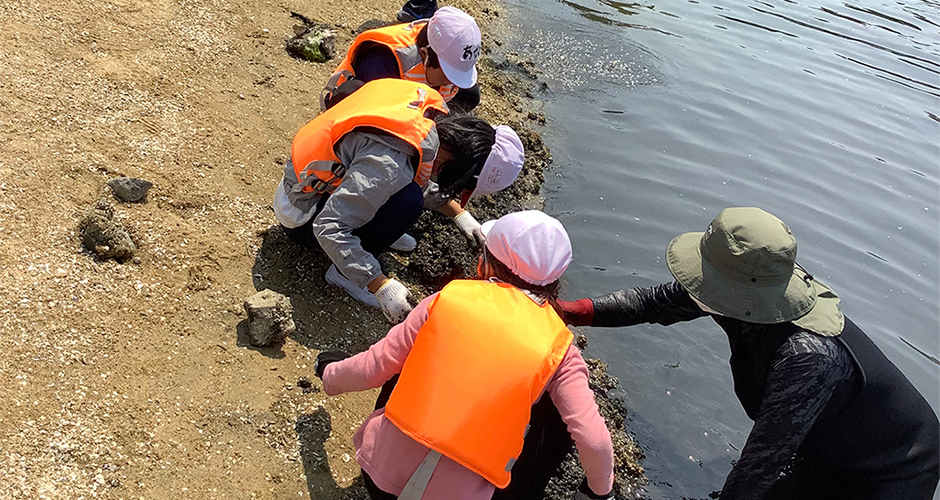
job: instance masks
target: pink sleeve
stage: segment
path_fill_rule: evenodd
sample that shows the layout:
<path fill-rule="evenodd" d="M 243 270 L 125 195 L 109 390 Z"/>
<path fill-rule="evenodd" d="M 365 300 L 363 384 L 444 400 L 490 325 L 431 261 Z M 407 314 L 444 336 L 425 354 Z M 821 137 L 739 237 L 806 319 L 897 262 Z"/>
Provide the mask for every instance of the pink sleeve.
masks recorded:
<path fill-rule="evenodd" d="M 600 414 L 594 398 L 594 394 L 588 385 L 589 371 L 578 349 L 572 345 L 568 349 L 564 358 L 546 388 L 575 443 L 591 490 L 597 494 L 606 494 L 612 490 L 614 478 L 613 469 L 613 447 L 609 431 L 603 418 Z"/>
<path fill-rule="evenodd" d="M 404 321 L 392 327 L 384 338 L 375 343 L 366 351 L 341 361 L 331 363 L 324 369 L 323 382 L 324 391 L 330 396 L 379 387 L 396 374 L 400 373 L 403 365 L 414 344 L 418 332 L 428 318 L 428 306 L 437 294 L 433 294 L 421 301 L 411 312 Z"/>

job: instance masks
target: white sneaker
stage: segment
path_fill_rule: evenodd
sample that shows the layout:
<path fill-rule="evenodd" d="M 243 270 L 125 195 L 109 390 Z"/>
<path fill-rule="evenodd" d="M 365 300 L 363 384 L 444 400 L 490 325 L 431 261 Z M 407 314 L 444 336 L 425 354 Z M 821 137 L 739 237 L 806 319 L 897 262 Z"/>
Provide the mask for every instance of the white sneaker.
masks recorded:
<path fill-rule="evenodd" d="M 352 297 L 370 307 L 379 308 L 379 304 L 374 294 L 366 288 L 360 288 L 355 285 L 339 272 L 337 267 L 334 264 L 330 266 L 325 275 L 325 280 L 331 284 L 342 288 Z"/>
<path fill-rule="evenodd" d="M 415 250 L 417 245 L 416 239 L 408 234 L 406 232 L 389 247 L 393 250 L 401 252 L 411 252 Z"/>

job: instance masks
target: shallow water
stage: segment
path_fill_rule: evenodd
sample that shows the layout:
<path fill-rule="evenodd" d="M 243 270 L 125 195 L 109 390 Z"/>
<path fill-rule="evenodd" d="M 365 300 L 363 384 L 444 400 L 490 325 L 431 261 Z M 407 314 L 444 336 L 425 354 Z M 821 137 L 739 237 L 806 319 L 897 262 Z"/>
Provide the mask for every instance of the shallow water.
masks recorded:
<path fill-rule="evenodd" d="M 845 312 L 873 338 L 937 409 L 940 402 L 940 124 L 940 2 L 926 1 L 745 0 L 687 1 L 630 3 L 611 0 L 509 0 L 516 36 L 509 48 L 535 60 L 550 88 L 543 96 L 549 121 L 544 134 L 558 168 L 543 187 L 549 212 L 559 215 L 573 237 L 576 259 L 567 275 L 566 298 L 600 294 L 617 288 L 654 285 L 671 279 L 662 257 L 666 243 L 680 232 L 699 231 L 725 206 L 759 206 L 788 222 L 800 243 L 799 262 L 842 295 Z M 732 393 L 725 336 L 712 321 L 700 320 L 676 326 L 584 330 L 590 341 L 589 354 L 605 359 L 623 384 L 631 418 L 629 426 L 645 449 L 652 498 L 703 498 L 720 487 L 751 426 Z"/>

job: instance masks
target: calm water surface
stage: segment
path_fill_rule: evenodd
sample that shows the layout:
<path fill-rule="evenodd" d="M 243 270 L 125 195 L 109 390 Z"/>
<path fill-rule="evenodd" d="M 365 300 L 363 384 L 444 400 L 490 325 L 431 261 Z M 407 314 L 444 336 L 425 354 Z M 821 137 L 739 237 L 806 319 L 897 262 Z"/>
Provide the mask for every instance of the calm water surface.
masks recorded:
<path fill-rule="evenodd" d="M 546 141 L 552 149 L 557 169 L 545 185 L 548 211 L 559 215 L 573 237 L 576 259 L 568 274 L 567 298 L 594 295 L 625 287 L 654 285 L 671 279 L 662 257 L 666 245 L 677 233 L 702 230 L 726 206 L 759 206 L 787 221 L 800 242 L 799 262 L 842 295 L 845 312 L 873 338 L 937 409 L 940 405 L 940 148 L 940 6 L 936 1 L 730 0 L 627 3 L 613 0 L 509 0 L 517 36 L 509 48 L 536 61 L 548 86 Z M 605 359 L 622 382 L 631 415 L 628 425 L 646 450 L 651 498 L 702 498 L 720 488 L 751 427 L 732 392 L 726 338 L 714 322 L 704 319 L 671 327 L 642 326 L 618 329 L 586 329 L 590 354 Z"/>

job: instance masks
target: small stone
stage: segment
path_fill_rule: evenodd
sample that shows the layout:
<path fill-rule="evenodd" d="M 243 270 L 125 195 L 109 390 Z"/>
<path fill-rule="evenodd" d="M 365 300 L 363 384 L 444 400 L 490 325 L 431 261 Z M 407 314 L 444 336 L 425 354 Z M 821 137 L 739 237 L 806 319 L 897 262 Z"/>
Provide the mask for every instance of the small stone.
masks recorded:
<path fill-rule="evenodd" d="M 107 183 L 111 188 L 114 195 L 118 200 L 126 202 L 144 202 L 149 189 L 154 185 L 150 182 L 139 178 L 122 177 L 112 179 Z"/>
<path fill-rule="evenodd" d="M 97 202 L 95 206 L 82 221 L 79 227 L 83 245 L 87 249 L 96 253 L 100 258 L 105 259 L 113 258 L 122 261 L 132 257 L 136 250 L 136 246 L 130 236 L 125 227 L 114 219 L 114 210 L 107 201 L 102 199 Z"/>
<path fill-rule="evenodd" d="M 579 349 L 583 350 L 587 347 L 588 343 L 588 340 L 586 336 L 582 335 L 578 335 L 575 339 L 575 344 Z"/>
<path fill-rule="evenodd" d="M 133 259 L 133 263 L 136 265 L 140 265 L 142 261 L 140 257 L 136 257 Z"/>
<path fill-rule="evenodd" d="M 297 382 L 297 386 L 303 389 L 307 389 L 313 386 L 310 380 L 306 377 L 300 377 Z"/>
<path fill-rule="evenodd" d="M 266 289 L 248 298 L 244 303 L 244 308 L 248 315 L 248 330 L 249 340 L 252 345 L 260 347 L 268 346 L 275 343 L 280 342 L 295 331 L 295 325 L 292 319 L 292 306 L 289 298 L 268 289 Z"/>

